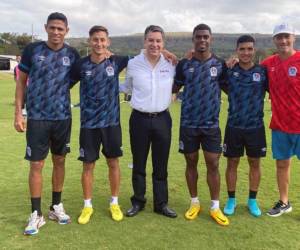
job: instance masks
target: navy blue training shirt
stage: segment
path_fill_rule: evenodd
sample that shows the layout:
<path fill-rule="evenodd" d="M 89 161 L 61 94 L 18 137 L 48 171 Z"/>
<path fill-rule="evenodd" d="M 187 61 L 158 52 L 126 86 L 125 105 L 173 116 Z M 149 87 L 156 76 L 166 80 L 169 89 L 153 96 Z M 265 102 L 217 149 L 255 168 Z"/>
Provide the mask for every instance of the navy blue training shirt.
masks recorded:
<path fill-rule="evenodd" d="M 79 59 L 79 55 L 75 49 L 65 44 L 60 50 L 56 51 L 49 48 L 45 42 L 36 42 L 28 45 L 24 50 L 19 68 L 24 73 L 28 74 L 29 80 L 27 88 L 27 93 L 26 106 L 28 119 L 39 120 L 63 120 L 71 118 L 70 101 L 70 93 L 69 89 L 72 82 L 70 76 L 71 66 Z"/>
<path fill-rule="evenodd" d="M 118 125 L 120 121 L 119 92 L 119 73 L 127 66 L 129 58 L 128 56 L 112 56 L 109 58 L 104 60 L 98 64 L 91 61 L 90 56 L 86 56 L 78 61 L 72 70 L 72 78 L 75 80 L 80 80 L 80 97 L 81 119 L 81 128 L 87 128 L 92 129 Z"/>
<path fill-rule="evenodd" d="M 262 66 L 258 65 L 255 65 L 251 68 L 247 70 L 242 69 L 237 63 L 232 69 L 228 69 L 227 73 L 228 77 L 228 98 L 229 104 L 227 125 L 231 127 L 246 129 L 258 128 L 263 126 L 264 107 L 264 103 L 265 93 L 268 88 L 268 85 L 266 69 Z"/>
<path fill-rule="evenodd" d="M 180 87 L 184 86 L 182 99 L 181 114 L 181 127 L 190 128 L 214 128 L 219 126 L 220 99 L 221 95 L 221 87 L 226 86 L 226 71 L 227 69 L 224 60 L 220 59 L 213 54 L 210 58 L 204 61 L 200 61 L 195 58 L 190 60 L 184 59 L 180 61 L 176 68 L 175 85 Z"/>

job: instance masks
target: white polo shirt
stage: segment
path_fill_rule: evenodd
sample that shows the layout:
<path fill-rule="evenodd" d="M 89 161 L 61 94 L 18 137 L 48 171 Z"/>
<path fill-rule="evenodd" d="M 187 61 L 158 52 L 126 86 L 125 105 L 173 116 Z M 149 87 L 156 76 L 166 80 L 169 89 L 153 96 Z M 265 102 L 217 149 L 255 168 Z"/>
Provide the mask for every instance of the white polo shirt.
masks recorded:
<path fill-rule="evenodd" d="M 120 86 L 120 91 L 132 94 L 130 104 L 132 108 L 142 112 L 160 112 L 166 110 L 169 106 L 171 102 L 173 81 L 175 73 L 175 67 L 169 62 L 161 55 L 159 60 L 153 69 L 153 67 L 147 59 L 143 52 L 132 59 L 128 63 L 125 84 Z"/>

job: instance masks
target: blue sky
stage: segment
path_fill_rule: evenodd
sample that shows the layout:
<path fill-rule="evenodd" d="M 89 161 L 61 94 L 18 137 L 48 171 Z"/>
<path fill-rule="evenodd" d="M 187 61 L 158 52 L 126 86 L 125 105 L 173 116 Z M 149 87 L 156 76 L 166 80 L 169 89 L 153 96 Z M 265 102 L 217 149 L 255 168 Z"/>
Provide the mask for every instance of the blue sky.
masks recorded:
<path fill-rule="evenodd" d="M 90 27 L 96 24 L 106 26 L 109 30 L 111 35 L 123 35 L 136 33 L 144 31 L 145 27 L 151 24 L 157 24 L 163 27 L 167 31 L 192 31 L 193 27 L 201 22 L 206 23 L 212 27 L 213 32 L 232 33 L 272 33 L 273 26 L 278 23 L 284 21 L 288 21 L 295 27 L 297 31 L 300 31 L 300 10 L 298 1 L 286 0 L 269 0 L 264 1 L 260 0 L 245 1 L 237 0 L 217 0 L 213 1 L 193 0 L 178 0 L 174 1 L 168 0 L 152 1 L 132 0 L 49 0 L 0 0 L 0 12 L 1 16 L 0 29 L 0 33 L 4 32 L 31 33 L 32 24 L 34 29 L 34 34 L 40 38 L 45 38 L 45 34 L 43 26 L 49 13 L 56 11 L 62 12 L 66 14 L 69 20 L 70 28 L 70 32 L 69 36 L 76 37 L 87 37 L 88 31 Z"/>

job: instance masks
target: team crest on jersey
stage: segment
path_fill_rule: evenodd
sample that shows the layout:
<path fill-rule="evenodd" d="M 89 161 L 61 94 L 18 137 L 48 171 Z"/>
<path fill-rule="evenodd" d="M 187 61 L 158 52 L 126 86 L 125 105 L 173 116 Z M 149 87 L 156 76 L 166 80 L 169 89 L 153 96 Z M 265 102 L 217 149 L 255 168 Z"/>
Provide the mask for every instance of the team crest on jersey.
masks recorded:
<path fill-rule="evenodd" d="M 92 71 L 85 71 L 85 75 L 87 76 L 91 76 L 92 75 Z"/>
<path fill-rule="evenodd" d="M 210 73 L 211 77 L 216 77 L 218 73 L 218 71 L 216 67 L 211 67 L 210 69 Z"/>
<path fill-rule="evenodd" d="M 258 82 L 261 81 L 261 75 L 258 73 L 253 73 L 253 80 L 254 82 Z"/>
<path fill-rule="evenodd" d="M 296 76 L 297 72 L 297 68 L 293 66 L 294 67 L 289 67 L 288 72 L 289 76 Z"/>
<path fill-rule="evenodd" d="M 107 75 L 110 76 L 114 76 L 114 68 L 111 66 L 107 66 L 106 69 Z"/>
<path fill-rule="evenodd" d="M 191 67 L 187 70 L 191 73 L 195 72 L 194 71 L 194 68 L 192 67 Z"/>
<path fill-rule="evenodd" d="M 239 77 L 239 72 L 235 72 L 232 74 L 236 77 Z"/>
<path fill-rule="evenodd" d="M 68 57 L 63 57 L 62 59 L 64 67 L 65 66 L 70 66 L 70 58 Z"/>
<path fill-rule="evenodd" d="M 43 61 L 47 58 L 45 56 L 41 55 L 42 56 L 38 56 L 38 61 Z"/>

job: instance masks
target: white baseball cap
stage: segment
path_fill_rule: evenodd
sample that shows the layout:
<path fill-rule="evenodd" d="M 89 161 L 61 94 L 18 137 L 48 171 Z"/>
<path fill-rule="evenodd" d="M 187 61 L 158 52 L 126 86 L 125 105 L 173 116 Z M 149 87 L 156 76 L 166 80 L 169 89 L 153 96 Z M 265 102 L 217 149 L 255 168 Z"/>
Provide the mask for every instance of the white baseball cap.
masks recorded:
<path fill-rule="evenodd" d="M 283 34 L 282 33 L 295 35 L 295 30 L 292 26 L 287 23 L 283 23 L 276 25 L 274 28 L 273 33 L 273 37 L 274 37 L 279 34 Z"/>

